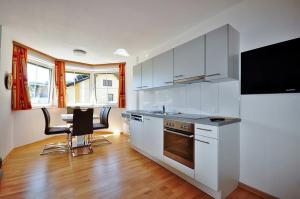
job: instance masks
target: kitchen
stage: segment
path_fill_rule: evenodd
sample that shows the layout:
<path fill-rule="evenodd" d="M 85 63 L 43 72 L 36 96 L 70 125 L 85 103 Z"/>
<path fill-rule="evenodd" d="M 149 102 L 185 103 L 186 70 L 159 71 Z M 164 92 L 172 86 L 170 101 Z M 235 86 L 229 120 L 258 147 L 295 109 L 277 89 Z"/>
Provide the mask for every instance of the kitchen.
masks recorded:
<path fill-rule="evenodd" d="M 215 198 L 225 198 L 238 186 L 239 174 L 239 124 L 241 120 L 239 114 L 239 32 L 231 26 L 227 24 L 163 53 L 145 61 L 133 67 L 133 80 L 134 88 L 138 93 L 139 110 L 127 110 L 122 116 L 130 119 L 130 142 L 133 148 L 167 168 Z"/>

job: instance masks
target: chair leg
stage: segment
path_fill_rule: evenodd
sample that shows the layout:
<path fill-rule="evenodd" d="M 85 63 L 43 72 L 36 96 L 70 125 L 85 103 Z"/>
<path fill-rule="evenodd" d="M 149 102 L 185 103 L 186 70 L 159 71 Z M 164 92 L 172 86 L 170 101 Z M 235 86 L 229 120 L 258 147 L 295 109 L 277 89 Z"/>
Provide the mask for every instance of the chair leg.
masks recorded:
<path fill-rule="evenodd" d="M 87 135 L 87 138 L 85 135 L 84 142 L 84 146 L 80 146 L 76 147 L 71 146 L 71 153 L 73 157 L 82 156 L 80 155 L 85 155 L 93 153 L 93 151 L 92 146 L 90 141 L 91 139 L 90 140 L 90 135 Z M 85 148 L 83 147 L 87 147 L 88 148 L 88 152 L 84 153 L 79 153 L 81 154 L 75 153 L 74 149 Z"/>
<path fill-rule="evenodd" d="M 70 148 L 69 145 L 68 140 L 69 142 L 68 138 L 68 134 L 67 136 L 67 142 L 50 143 L 45 145 L 44 146 L 44 147 L 41 153 L 40 154 L 40 155 L 44 155 L 55 152 L 68 152 Z"/>
<path fill-rule="evenodd" d="M 104 136 L 101 136 L 101 138 L 97 138 L 93 139 L 93 135 L 91 135 L 91 142 L 93 145 L 94 146 L 99 146 L 105 144 L 110 144 L 113 143 Z"/>

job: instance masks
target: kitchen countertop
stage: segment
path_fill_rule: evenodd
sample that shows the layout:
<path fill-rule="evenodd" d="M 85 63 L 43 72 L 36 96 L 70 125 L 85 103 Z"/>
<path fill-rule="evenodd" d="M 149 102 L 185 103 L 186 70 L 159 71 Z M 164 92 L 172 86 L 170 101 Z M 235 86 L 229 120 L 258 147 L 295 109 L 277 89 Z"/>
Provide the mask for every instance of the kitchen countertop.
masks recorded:
<path fill-rule="evenodd" d="M 131 114 L 137 114 L 145 116 L 149 116 L 154 117 L 168 119 L 183 121 L 191 123 L 200 124 L 202 124 L 214 126 L 222 126 L 234 123 L 237 123 L 241 121 L 241 119 L 239 118 L 225 117 L 225 120 L 223 121 L 216 121 L 214 122 L 210 121 L 210 117 L 218 117 L 216 116 L 201 115 L 193 114 L 171 114 L 167 115 L 154 113 L 149 111 L 135 110 L 129 110 L 123 113 L 122 112 L 122 117 L 129 118 Z"/>

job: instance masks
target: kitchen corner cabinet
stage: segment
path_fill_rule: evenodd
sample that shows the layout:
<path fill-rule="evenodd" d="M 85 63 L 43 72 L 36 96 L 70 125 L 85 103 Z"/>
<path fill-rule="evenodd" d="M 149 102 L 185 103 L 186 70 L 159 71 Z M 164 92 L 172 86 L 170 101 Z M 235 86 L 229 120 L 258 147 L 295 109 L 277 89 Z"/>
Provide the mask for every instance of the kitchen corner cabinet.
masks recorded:
<path fill-rule="evenodd" d="M 239 179 L 239 124 L 235 123 L 219 127 L 200 124 L 195 124 L 195 180 L 203 186 L 203 185 L 214 191 L 215 195 L 215 198 L 224 198 L 227 196 L 237 187 Z"/>
<path fill-rule="evenodd" d="M 133 89 L 136 90 L 140 90 L 142 87 L 142 66 L 143 65 L 139 64 L 135 66 L 133 66 Z"/>
<path fill-rule="evenodd" d="M 206 80 L 211 81 L 220 81 L 228 79 L 234 79 L 239 80 L 239 32 L 231 26 L 227 24 L 206 34 L 206 46 L 205 50 L 206 68 Z"/>
<path fill-rule="evenodd" d="M 153 60 L 151 59 L 148 60 L 142 63 L 142 89 L 145 89 L 152 88 L 152 83 L 153 79 L 152 81 L 153 71 Z"/>
<path fill-rule="evenodd" d="M 201 76 L 205 75 L 205 36 L 203 35 L 192 40 L 179 46 L 174 48 L 174 80 L 178 80 L 183 79 L 199 76 Z"/>
<path fill-rule="evenodd" d="M 173 60 L 174 56 L 173 53 L 173 49 L 172 49 L 157 56 L 153 58 L 153 87 L 157 87 L 168 86 L 173 84 Z"/>

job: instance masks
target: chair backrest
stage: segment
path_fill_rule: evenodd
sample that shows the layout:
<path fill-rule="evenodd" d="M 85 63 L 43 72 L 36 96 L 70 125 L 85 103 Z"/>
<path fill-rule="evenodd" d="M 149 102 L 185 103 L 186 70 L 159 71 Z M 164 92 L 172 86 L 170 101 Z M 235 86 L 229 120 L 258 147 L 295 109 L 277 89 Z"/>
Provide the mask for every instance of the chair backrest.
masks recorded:
<path fill-rule="evenodd" d="M 112 107 L 102 107 L 100 110 L 100 123 L 106 126 L 107 129 L 109 127 L 109 123 L 108 118 L 109 120 L 109 115 L 111 108 Z"/>
<path fill-rule="evenodd" d="M 85 110 L 79 109 L 74 109 L 73 120 L 73 125 L 72 134 L 73 136 L 77 136 L 91 134 L 93 133 L 93 109 L 91 108 L 89 108 Z"/>
<path fill-rule="evenodd" d="M 44 106 L 43 108 L 41 108 L 44 115 L 45 121 L 45 128 L 44 132 L 46 135 L 49 130 L 50 120 L 50 115 L 48 111 Z"/>

